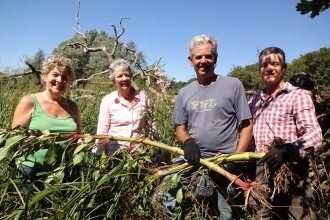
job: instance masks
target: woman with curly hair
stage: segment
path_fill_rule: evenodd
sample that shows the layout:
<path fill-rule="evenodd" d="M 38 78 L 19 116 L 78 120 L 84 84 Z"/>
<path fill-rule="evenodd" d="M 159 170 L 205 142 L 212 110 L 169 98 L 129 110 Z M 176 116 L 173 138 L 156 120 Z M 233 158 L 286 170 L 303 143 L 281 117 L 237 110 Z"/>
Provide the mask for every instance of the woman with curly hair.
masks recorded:
<path fill-rule="evenodd" d="M 39 93 L 27 95 L 22 98 L 18 104 L 15 111 L 12 123 L 12 128 L 22 125 L 32 129 L 40 130 L 45 134 L 56 132 L 75 132 L 79 134 L 81 133 L 81 125 L 79 108 L 76 103 L 62 96 L 75 78 L 70 59 L 60 56 L 55 55 L 50 57 L 43 63 L 41 77 L 41 82 L 45 85 L 45 90 Z M 20 170 L 20 180 L 22 183 L 26 183 L 36 175 L 36 173 L 44 171 L 44 159 L 48 150 L 47 147 L 36 151 L 33 155 L 27 155 L 23 158 Z"/>

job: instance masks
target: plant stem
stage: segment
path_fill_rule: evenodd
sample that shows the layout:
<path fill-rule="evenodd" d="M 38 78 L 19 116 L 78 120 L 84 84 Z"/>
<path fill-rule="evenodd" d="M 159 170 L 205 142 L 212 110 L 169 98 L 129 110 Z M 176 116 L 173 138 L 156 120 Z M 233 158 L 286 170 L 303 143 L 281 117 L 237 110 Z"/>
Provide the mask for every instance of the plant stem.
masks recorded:
<path fill-rule="evenodd" d="M 215 157 L 208 160 L 200 158 L 200 164 L 201 164 L 218 173 L 222 175 L 232 182 L 233 182 L 245 191 L 246 191 L 253 185 L 244 182 L 237 176 L 228 172 L 216 164 L 218 163 L 231 161 L 238 160 L 243 160 L 258 159 L 262 157 L 265 153 L 259 153 L 259 154 L 248 152 L 244 152 L 242 153 L 238 153 L 226 155 L 218 155 Z M 117 136 L 107 135 L 95 135 L 93 139 L 99 139 L 118 140 L 132 142 L 142 143 L 154 146 L 163 149 L 167 150 L 180 155 L 184 155 L 184 151 L 177 147 L 168 146 L 168 145 L 150 140 L 146 138 L 133 138 Z M 59 134 L 65 137 L 85 138 L 89 136 L 89 135 L 65 134 Z M 183 167 L 190 166 L 186 162 Z M 177 167 L 173 169 L 177 169 Z"/>

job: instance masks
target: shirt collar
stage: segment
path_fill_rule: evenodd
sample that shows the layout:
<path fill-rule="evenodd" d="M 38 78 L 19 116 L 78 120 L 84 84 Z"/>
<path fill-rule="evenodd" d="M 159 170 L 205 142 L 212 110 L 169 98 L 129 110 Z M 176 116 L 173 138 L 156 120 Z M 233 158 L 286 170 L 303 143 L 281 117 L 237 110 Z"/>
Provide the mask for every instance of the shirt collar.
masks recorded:
<path fill-rule="evenodd" d="M 138 90 L 137 90 L 133 87 L 132 87 L 134 91 L 134 97 L 132 102 L 137 101 L 137 102 L 140 101 L 140 94 Z M 117 95 L 114 101 L 115 101 L 116 104 L 119 104 L 120 102 L 120 97 L 118 95 L 118 90 L 116 94 L 117 94 Z"/>
<path fill-rule="evenodd" d="M 288 93 L 293 90 L 294 90 L 295 87 L 291 84 L 289 82 L 285 82 L 284 86 L 274 95 L 276 96 L 274 96 L 267 101 L 270 101 L 272 100 L 283 93 Z M 264 100 L 265 95 L 266 97 L 265 93 L 265 89 L 262 89 L 259 95 L 260 95 L 260 99 L 261 98 Z"/>
<path fill-rule="evenodd" d="M 275 96 L 277 96 L 283 92 L 288 92 L 292 91 L 295 87 L 291 84 L 289 82 L 285 82 L 284 86 L 277 92 Z M 265 96 L 265 88 L 261 90 L 260 94 L 261 96 Z"/>

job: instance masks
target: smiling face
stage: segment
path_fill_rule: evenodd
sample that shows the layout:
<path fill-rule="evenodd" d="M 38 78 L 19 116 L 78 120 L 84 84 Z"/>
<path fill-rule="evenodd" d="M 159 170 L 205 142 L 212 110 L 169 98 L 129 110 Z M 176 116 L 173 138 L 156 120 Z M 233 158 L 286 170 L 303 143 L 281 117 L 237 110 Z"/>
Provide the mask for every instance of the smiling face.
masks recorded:
<path fill-rule="evenodd" d="M 283 79 L 283 75 L 286 70 L 285 66 L 283 63 L 283 58 L 281 54 L 269 53 L 271 54 L 264 55 L 260 57 L 259 64 L 259 73 L 266 86 L 280 86 L 284 83 Z"/>
<path fill-rule="evenodd" d="M 130 91 L 131 85 L 131 76 L 129 71 L 121 68 L 119 67 L 117 67 L 114 71 L 114 78 L 113 82 L 116 86 L 117 90 L 121 93 L 124 93 Z"/>
<path fill-rule="evenodd" d="M 46 87 L 46 91 L 47 90 L 53 94 L 60 95 L 64 94 L 67 89 L 69 85 L 69 78 L 68 73 L 59 71 L 57 67 L 56 67 L 47 74 L 43 75 L 43 79 L 45 83 Z"/>
<path fill-rule="evenodd" d="M 193 48 L 193 54 L 195 54 L 191 57 L 190 55 L 188 58 L 190 65 L 193 66 L 198 78 L 207 78 L 213 76 L 214 74 L 215 65 L 217 60 L 217 54 L 213 54 L 212 51 L 212 44 L 208 43 L 203 43 L 205 44 L 195 45 Z"/>

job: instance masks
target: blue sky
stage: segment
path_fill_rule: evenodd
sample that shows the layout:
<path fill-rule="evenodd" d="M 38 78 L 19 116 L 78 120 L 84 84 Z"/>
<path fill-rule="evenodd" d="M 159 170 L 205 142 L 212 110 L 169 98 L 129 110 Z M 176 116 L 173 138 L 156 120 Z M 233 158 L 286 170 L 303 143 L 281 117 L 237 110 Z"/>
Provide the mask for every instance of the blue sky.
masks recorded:
<path fill-rule="evenodd" d="M 186 81 L 195 76 L 193 69 L 189 64 L 187 59 L 189 42 L 194 36 L 205 33 L 214 37 L 218 40 L 218 60 L 216 73 L 223 75 L 228 74 L 234 65 L 246 66 L 257 61 L 257 48 L 262 49 L 269 46 L 276 46 L 282 48 L 287 54 L 287 63 L 308 52 L 317 51 L 323 47 L 330 47 L 330 33 L 329 29 L 330 9 L 312 19 L 307 15 L 301 15 L 296 10 L 295 6 L 299 0 L 233 0 L 229 1 L 219 0 L 200 1 L 196 0 L 162 0 L 81 0 L 79 20 L 83 32 L 93 29 L 113 35 L 113 28 L 108 24 L 113 23 L 119 28 L 120 17 L 131 18 L 122 22 L 126 33 L 119 39 L 125 42 L 132 40 L 136 43 L 138 51 L 143 51 L 149 64 L 162 57 L 161 64 L 165 64 L 165 74 L 177 81 Z M 41 47 L 48 57 L 54 48 L 61 42 L 68 39 L 75 34 L 72 27 L 78 28 L 75 16 L 77 10 L 78 0 L 0 0 L 0 31 L 0 70 L 6 67 L 25 67 L 20 60 L 24 54 L 31 56 Z"/>

